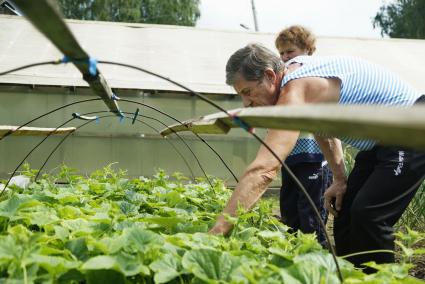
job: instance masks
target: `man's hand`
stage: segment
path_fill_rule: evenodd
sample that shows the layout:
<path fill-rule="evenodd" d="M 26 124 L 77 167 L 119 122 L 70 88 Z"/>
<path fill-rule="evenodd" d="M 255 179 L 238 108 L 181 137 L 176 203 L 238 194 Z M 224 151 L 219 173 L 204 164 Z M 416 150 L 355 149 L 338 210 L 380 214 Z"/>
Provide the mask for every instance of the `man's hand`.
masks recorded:
<path fill-rule="evenodd" d="M 221 234 L 225 236 L 226 235 L 229 233 L 233 226 L 225 220 L 223 216 L 220 216 L 214 226 L 210 229 L 208 233 L 211 234 L 215 235 L 219 235 Z"/>
<path fill-rule="evenodd" d="M 340 211 L 342 207 L 342 202 L 344 194 L 345 196 L 346 188 L 347 186 L 345 181 L 334 181 L 330 187 L 328 188 L 324 194 L 325 202 L 325 206 L 329 212 L 333 215 L 337 217 L 338 215 L 338 211 Z"/>

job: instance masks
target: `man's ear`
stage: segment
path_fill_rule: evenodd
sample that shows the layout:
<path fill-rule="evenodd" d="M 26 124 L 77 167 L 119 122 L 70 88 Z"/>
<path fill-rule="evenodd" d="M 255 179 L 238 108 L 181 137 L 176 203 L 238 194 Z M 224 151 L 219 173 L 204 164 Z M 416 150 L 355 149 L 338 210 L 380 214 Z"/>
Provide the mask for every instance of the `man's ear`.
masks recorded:
<path fill-rule="evenodd" d="M 265 74 L 265 78 L 273 83 L 275 82 L 276 78 L 276 73 L 270 68 L 266 68 L 264 72 Z"/>

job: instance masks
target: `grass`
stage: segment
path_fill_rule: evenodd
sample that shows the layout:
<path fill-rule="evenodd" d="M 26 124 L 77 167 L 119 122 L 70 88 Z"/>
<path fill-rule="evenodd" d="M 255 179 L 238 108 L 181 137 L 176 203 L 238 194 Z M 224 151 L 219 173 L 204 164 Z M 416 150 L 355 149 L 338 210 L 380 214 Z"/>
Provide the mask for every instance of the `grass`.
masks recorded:
<path fill-rule="evenodd" d="M 425 183 L 423 183 L 410 203 L 408 207 L 396 225 L 397 228 L 406 226 L 420 232 L 425 232 Z"/>

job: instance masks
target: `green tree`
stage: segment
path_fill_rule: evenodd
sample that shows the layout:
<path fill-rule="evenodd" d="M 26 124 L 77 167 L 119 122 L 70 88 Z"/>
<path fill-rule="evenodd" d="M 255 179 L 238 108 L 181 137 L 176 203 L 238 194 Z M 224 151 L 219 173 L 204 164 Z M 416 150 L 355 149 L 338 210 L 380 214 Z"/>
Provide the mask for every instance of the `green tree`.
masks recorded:
<path fill-rule="evenodd" d="M 96 0 L 92 1 L 91 10 L 93 20 L 103 21 L 122 22 L 140 22 L 140 0 Z"/>
<path fill-rule="evenodd" d="M 146 23 L 171 24 L 179 23 L 179 25 L 191 26 L 195 25 L 197 20 L 200 16 L 200 12 L 198 6 L 200 0 L 141 0 L 142 21 Z"/>
<path fill-rule="evenodd" d="M 199 4 L 200 0 L 58 0 L 59 4 L 65 17 L 71 19 L 106 21 L 122 22 L 143 23 L 166 24 L 175 25 L 194 26 L 200 17 Z"/>
<path fill-rule="evenodd" d="M 381 28 L 381 35 L 387 35 L 393 38 L 410 38 L 421 39 L 425 38 L 425 0 L 395 0 L 395 2 L 381 7 L 379 11 L 374 18 L 372 26 Z"/>

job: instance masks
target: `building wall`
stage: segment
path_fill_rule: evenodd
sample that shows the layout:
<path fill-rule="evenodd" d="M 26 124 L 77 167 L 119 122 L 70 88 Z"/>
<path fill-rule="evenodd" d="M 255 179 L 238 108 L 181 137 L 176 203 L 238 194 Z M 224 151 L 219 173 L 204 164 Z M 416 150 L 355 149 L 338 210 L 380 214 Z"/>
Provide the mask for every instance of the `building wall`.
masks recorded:
<path fill-rule="evenodd" d="M 80 128 L 66 140 L 50 158 L 44 171 L 53 172 L 63 163 L 70 167 L 78 169 L 79 173 L 86 174 L 112 163 L 116 163 L 113 167 L 127 170 L 130 176 L 151 176 L 160 168 L 170 173 L 178 171 L 190 177 L 192 171 L 196 177 L 203 177 L 199 163 L 206 173 L 228 180 L 229 186 L 235 183 L 231 174 L 215 154 L 191 132 L 184 132 L 180 134 L 187 146 L 174 134 L 164 139 L 156 132 L 165 128 L 161 123 L 149 118 L 140 118 L 143 123 L 137 122 L 133 125 L 130 118 L 120 121 L 119 117 L 113 116 L 100 119 Z M 72 90 L 65 88 L 31 87 L 25 86 L 17 87 L 1 86 L 0 91 L 0 124 L 5 125 L 20 125 L 49 111 L 70 103 L 91 98 L 87 89 L 79 88 Z M 145 93 L 138 91 L 117 91 L 116 93 L 123 99 L 133 100 L 150 105 L 180 120 L 188 119 L 216 112 L 218 111 L 196 97 L 181 93 Z M 247 165 L 254 157 L 259 146 L 257 142 L 242 130 L 232 130 L 228 135 L 201 135 L 216 151 L 238 177 Z M 0 178 L 7 178 L 35 145 L 45 137 L 35 137 L 9 136 L 0 141 Z M 28 125 L 40 127 L 57 127 L 72 118 L 72 112 L 82 113 L 105 111 L 106 108 L 102 101 L 77 104 L 55 112 Z M 32 168 L 38 169 L 64 136 L 56 136 L 47 138 L 27 159 Z M 121 111 L 134 113 L 138 107 L 141 115 L 156 119 L 167 125 L 177 123 L 171 119 L 148 108 L 120 101 Z M 225 109 L 241 108 L 241 101 L 236 96 L 222 95 L 210 95 L 208 96 Z M 80 126 L 86 121 L 74 120 L 63 126 Z M 99 113 L 98 116 L 111 115 L 110 113 Z M 181 155 L 176 152 L 175 147 L 180 151 Z M 264 130 L 259 133 L 264 136 Z M 188 145 L 194 154 L 189 150 Z M 195 159 L 195 154 L 199 162 Z"/>

